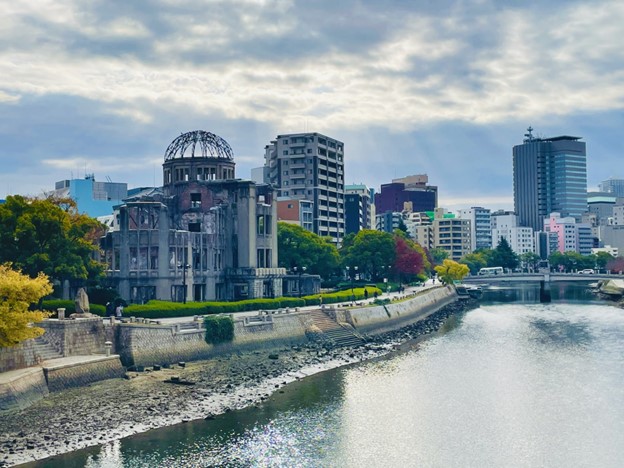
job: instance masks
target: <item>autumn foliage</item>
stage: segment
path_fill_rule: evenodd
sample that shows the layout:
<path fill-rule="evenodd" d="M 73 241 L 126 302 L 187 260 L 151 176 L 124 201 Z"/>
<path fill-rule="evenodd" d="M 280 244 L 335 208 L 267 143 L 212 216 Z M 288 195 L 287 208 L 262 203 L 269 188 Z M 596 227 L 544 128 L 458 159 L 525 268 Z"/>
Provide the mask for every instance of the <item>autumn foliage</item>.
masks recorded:
<path fill-rule="evenodd" d="M 38 274 L 35 278 L 31 278 L 18 271 L 12 269 L 10 264 L 0 265 L 0 347 L 14 346 L 24 340 L 42 335 L 45 330 L 32 326 L 33 323 L 40 322 L 48 316 L 45 312 L 29 310 L 30 305 L 39 301 L 39 299 L 51 293 L 52 287 L 46 275 L 42 273 Z"/>

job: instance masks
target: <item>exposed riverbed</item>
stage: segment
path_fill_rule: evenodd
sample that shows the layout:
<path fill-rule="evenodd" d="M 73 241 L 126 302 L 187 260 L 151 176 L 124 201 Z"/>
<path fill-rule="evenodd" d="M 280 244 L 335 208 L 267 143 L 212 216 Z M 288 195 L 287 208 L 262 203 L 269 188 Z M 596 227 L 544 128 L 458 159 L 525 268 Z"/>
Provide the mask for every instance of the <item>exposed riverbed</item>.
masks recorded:
<path fill-rule="evenodd" d="M 216 415 L 258 404 L 289 383 L 315 373 L 377 357 L 393 351 L 404 343 L 420 339 L 441 327 L 448 317 L 462 310 L 466 304 L 454 303 L 423 321 L 398 331 L 379 336 L 367 344 L 356 348 L 327 349 L 319 345 L 285 348 L 274 351 L 239 354 L 208 361 L 189 363 L 183 368 L 179 367 L 144 373 L 128 373 L 128 379 L 115 379 L 52 395 L 24 411 L 3 416 L 0 420 L 0 466 L 8 466 L 117 440 L 132 434 L 196 419 L 212 418 Z M 189 386 L 175 385 L 163 382 L 173 376 L 196 383 Z"/>

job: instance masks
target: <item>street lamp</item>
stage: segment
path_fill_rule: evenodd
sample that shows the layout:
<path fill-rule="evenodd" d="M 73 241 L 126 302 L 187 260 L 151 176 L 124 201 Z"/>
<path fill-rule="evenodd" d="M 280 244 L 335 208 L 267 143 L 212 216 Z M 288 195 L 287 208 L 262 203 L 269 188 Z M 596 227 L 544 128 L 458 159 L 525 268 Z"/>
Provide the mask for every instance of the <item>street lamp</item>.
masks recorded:
<path fill-rule="evenodd" d="M 305 272 L 307 268 L 304 266 L 299 268 L 295 266 L 293 269 L 294 269 L 295 273 L 299 272 L 298 283 L 298 297 L 301 297 L 302 276 Z"/>
<path fill-rule="evenodd" d="M 351 268 L 348 266 L 346 266 L 347 273 L 349 277 L 351 283 L 352 301 L 354 300 L 354 279 L 357 274 L 358 267 L 356 266 L 353 267 L 353 275 L 351 275 Z"/>
<path fill-rule="evenodd" d="M 188 263 L 184 262 L 180 262 L 178 265 L 178 268 L 182 268 L 183 270 L 182 284 L 183 296 L 183 303 L 186 304 L 187 291 L 186 282 L 186 274 L 187 270 L 189 267 Z"/>

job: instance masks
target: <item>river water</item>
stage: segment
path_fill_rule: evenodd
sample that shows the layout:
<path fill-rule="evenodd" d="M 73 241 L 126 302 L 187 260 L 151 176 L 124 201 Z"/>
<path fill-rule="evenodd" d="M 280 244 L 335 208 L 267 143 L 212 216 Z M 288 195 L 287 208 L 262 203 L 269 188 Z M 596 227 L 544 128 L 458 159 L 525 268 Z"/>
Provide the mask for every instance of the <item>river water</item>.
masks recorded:
<path fill-rule="evenodd" d="M 624 467 L 624 310 L 590 301 L 583 288 L 555 289 L 552 304 L 536 304 L 535 287 L 497 288 L 487 292 L 480 307 L 450 320 L 442 333 L 411 350 L 374 361 L 322 373 L 291 384 L 258 407 L 229 413 L 210 421 L 199 421 L 162 429 L 48 460 L 32 466 L 143 467 L 245 466 L 334 467 Z"/>

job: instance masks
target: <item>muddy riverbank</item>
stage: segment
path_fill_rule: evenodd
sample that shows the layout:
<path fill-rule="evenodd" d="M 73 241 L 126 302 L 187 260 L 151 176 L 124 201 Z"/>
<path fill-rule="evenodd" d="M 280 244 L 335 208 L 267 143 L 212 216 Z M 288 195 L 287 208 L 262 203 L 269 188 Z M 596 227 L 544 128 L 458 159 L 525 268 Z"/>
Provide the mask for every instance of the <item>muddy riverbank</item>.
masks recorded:
<path fill-rule="evenodd" d="M 435 333 L 450 317 L 475 304 L 457 301 L 421 321 L 396 331 L 371 337 L 365 345 L 351 348 L 332 348 L 318 343 L 278 349 L 267 352 L 242 353 L 206 361 L 186 363 L 184 367 L 177 365 L 170 368 L 139 373 L 128 372 L 125 379 L 114 379 L 54 394 L 23 411 L 4 415 L 0 420 L 0 466 L 10 466 L 44 458 L 89 446 L 98 445 L 151 429 L 208 417 L 259 403 L 271 394 L 290 382 L 321 371 L 381 356 Z M 173 377 L 194 384 L 178 385 L 165 382 Z"/>

